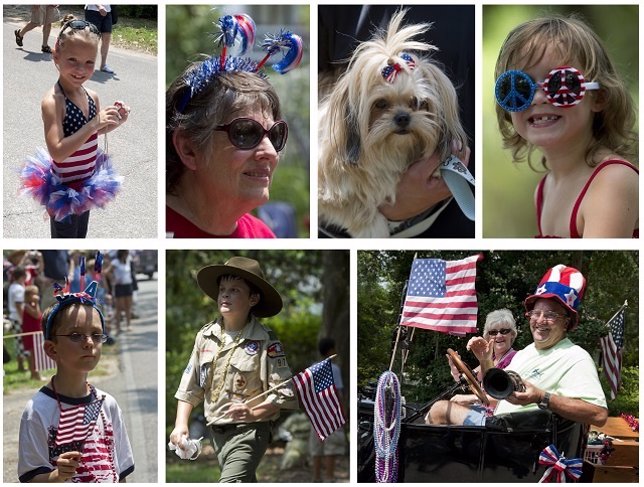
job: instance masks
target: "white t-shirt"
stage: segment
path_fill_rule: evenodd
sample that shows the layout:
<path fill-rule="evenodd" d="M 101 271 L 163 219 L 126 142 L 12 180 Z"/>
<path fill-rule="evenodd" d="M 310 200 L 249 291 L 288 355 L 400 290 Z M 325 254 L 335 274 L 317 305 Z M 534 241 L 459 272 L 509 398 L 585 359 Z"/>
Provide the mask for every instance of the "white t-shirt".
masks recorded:
<path fill-rule="evenodd" d="M 25 291 L 25 287 L 17 282 L 13 282 L 10 286 L 8 290 L 8 300 L 9 318 L 14 321 L 22 323 L 22 315 L 19 315 L 16 307 L 16 303 L 24 303 Z"/>
<path fill-rule="evenodd" d="M 112 264 L 114 271 L 115 284 L 124 285 L 132 284 L 131 265 L 131 258 L 128 256 L 125 263 L 121 262 L 118 258 L 112 260 Z"/>
<path fill-rule="evenodd" d="M 601 407 L 607 408 L 606 399 L 598 377 L 596 366 L 590 355 L 582 348 L 572 343 L 567 337 L 550 348 L 545 350 L 539 350 L 535 348 L 534 343 L 517 352 L 506 370 L 512 370 L 516 372 L 524 379 L 549 393 L 571 398 L 576 398 Z M 494 414 L 498 415 L 537 408 L 537 404 L 533 403 L 525 406 L 514 405 L 504 400 L 499 402 Z"/>
<path fill-rule="evenodd" d="M 71 398 L 59 395 L 63 410 L 86 407 L 84 417 L 96 418 L 95 425 L 86 433 L 81 433 L 83 441 L 66 441 L 59 445 L 56 444 L 59 426 L 60 413 L 55 394 L 48 388 L 42 387 L 27 404 L 23 412 L 20 423 L 18 473 L 20 482 L 28 482 L 36 475 L 50 472 L 56 468 L 56 460 L 61 453 L 82 450 L 81 464 L 71 482 L 103 482 L 114 483 L 130 474 L 134 469 L 134 461 L 121 410 L 113 397 L 103 391 L 96 389 L 96 396 L 89 395 L 83 398 Z M 95 399 L 105 397 L 99 410 Z M 77 430 L 83 428 L 76 423 Z M 92 414 L 92 404 L 96 407 Z"/>

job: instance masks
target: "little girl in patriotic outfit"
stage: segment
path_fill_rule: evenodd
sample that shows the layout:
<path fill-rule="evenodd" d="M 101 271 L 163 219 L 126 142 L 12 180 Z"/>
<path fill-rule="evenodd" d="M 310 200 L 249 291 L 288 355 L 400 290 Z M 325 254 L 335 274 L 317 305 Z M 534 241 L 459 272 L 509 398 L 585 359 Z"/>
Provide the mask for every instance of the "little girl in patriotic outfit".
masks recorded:
<path fill-rule="evenodd" d="M 41 105 L 47 150 L 39 149 L 35 157 L 28 158 L 21 172 L 22 193 L 29 195 L 44 206 L 51 222 L 51 236 L 62 238 L 85 238 L 88 229 L 89 211 L 93 208 L 102 207 L 114 198 L 120 187 L 122 179 L 114 172 L 109 157 L 98 148 L 98 136 L 109 132 L 127 121 L 130 108 L 119 101 L 101 110 L 97 94 L 82 86 L 93 74 L 100 35 L 95 26 L 83 20 L 76 20 L 68 17 L 59 34 L 53 52 L 53 60 L 59 72 L 59 79 L 43 98 Z"/>

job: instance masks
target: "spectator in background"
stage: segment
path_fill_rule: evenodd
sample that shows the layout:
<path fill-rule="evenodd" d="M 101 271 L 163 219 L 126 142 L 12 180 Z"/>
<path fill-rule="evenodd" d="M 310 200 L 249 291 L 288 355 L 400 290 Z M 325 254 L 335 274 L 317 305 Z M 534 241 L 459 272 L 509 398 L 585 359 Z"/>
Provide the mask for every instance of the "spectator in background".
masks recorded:
<path fill-rule="evenodd" d="M 131 330 L 131 315 L 133 290 L 132 267 L 132 263 L 128 250 L 118 250 L 116 258 L 112 260 L 110 273 L 112 277 L 113 290 L 113 294 L 115 301 L 116 314 L 115 321 L 117 333 L 121 331 L 121 326 L 120 326 L 122 314 L 125 314 L 126 330 Z"/>
<path fill-rule="evenodd" d="M 41 48 L 41 52 L 50 54 L 52 51 L 48 43 L 52 22 L 58 20 L 58 14 L 57 5 L 31 5 L 31 20 L 21 29 L 16 29 L 14 32 L 16 44 L 20 47 L 23 47 L 23 40 L 26 33 L 39 26 L 42 26 L 43 35 Z"/>
<path fill-rule="evenodd" d="M 345 454 L 346 450 L 346 443 L 344 431 L 340 429 L 334 432 L 322 442 L 319 439 L 313 428 L 311 428 L 309 438 L 309 451 L 313 461 L 313 482 L 322 482 L 321 470 L 323 462 L 325 467 L 326 477 L 325 481 L 330 482 L 335 481 L 335 462 L 337 457 Z M 333 338 L 322 338 L 318 344 L 319 352 L 323 359 L 335 354 L 335 342 Z M 340 367 L 331 361 L 334 382 L 342 403 L 343 387 Z"/>
<path fill-rule="evenodd" d="M 40 250 L 43 265 L 42 272 L 39 282 L 41 302 L 41 309 L 45 309 L 55 302 L 53 291 L 53 283 L 57 282 L 63 286 L 69 271 L 69 254 L 67 250 Z"/>
<path fill-rule="evenodd" d="M 16 265 L 11 274 L 11 283 L 8 290 L 8 302 L 9 318 L 11 322 L 12 332 L 17 335 L 22 334 L 22 322 L 25 298 L 25 287 L 26 273 L 23 267 Z M 22 338 L 21 336 L 16 336 L 16 354 L 18 365 L 18 371 L 23 372 L 26 370 L 24 366 L 24 359 L 26 355 Z"/>
<path fill-rule="evenodd" d="M 101 45 L 100 52 L 101 56 L 100 71 L 110 74 L 116 74 L 107 64 L 107 60 L 111 39 L 112 28 L 116 21 L 113 13 L 113 7 L 109 4 L 85 4 L 85 20 L 91 23 L 97 27 L 101 35 Z"/>
<path fill-rule="evenodd" d="M 41 315 L 39 291 L 38 286 L 32 285 L 25 286 L 25 295 L 22 319 L 22 333 L 27 333 L 42 331 L 41 322 Z M 42 378 L 39 372 L 36 368 L 35 351 L 35 343 L 33 335 L 27 335 L 23 337 L 24 350 L 28 355 L 29 368 L 31 375 L 31 379 L 40 381 Z"/>

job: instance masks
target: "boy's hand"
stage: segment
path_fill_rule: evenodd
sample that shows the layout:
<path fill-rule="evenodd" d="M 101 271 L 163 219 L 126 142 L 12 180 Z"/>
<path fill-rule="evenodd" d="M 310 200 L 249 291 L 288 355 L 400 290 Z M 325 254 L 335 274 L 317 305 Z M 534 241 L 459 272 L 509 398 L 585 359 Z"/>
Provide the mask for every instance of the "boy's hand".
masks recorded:
<path fill-rule="evenodd" d="M 187 425 L 177 425 L 173 430 L 170 435 L 170 442 L 179 447 L 183 448 L 183 438 L 189 436 L 189 430 Z"/>
<path fill-rule="evenodd" d="M 59 481 L 65 481 L 71 479 L 74 475 L 79 465 L 80 465 L 81 453 L 76 451 L 71 451 L 60 454 L 56 462 L 57 466 L 58 478 Z"/>

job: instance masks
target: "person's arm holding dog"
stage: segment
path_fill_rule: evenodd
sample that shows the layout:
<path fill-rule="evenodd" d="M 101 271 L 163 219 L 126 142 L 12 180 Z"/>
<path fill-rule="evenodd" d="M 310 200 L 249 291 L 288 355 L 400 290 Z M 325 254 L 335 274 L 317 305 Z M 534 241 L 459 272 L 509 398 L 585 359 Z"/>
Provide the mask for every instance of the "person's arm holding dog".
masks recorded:
<path fill-rule="evenodd" d="M 413 163 L 402 176 L 398 184 L 396 194 L 396 202 L 392 204 L 386 204 L 379 207 L 380 212 L 390 221 L 402 221 L 418 215 L 450 197 L 451 193 L 442 177 L 434 175 L 442 162 L 437 152 L 427 158 Z M 459 158 L 466 167 L 469 163 L 470 150 L 467 146 L 460 151 L 455 146 L 452 153 Z"/>

